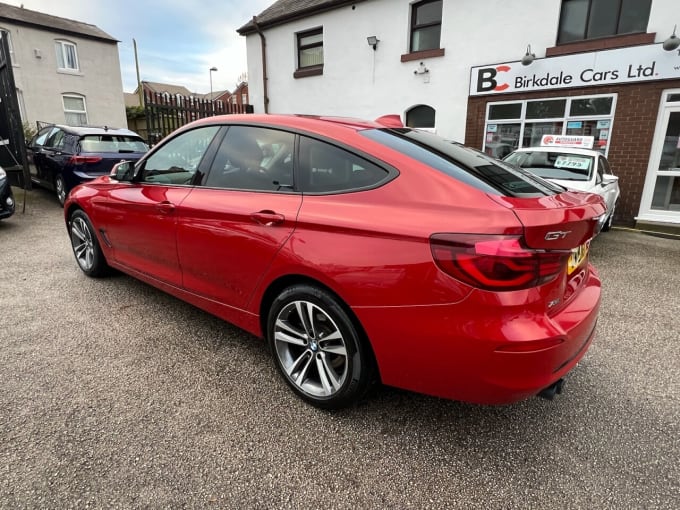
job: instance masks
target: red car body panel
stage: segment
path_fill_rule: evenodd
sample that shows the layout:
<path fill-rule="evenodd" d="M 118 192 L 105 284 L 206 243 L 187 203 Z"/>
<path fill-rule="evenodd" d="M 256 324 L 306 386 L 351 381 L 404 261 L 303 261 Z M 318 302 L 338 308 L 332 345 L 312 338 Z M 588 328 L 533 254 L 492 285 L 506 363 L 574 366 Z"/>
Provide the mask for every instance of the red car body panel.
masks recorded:
<path fill-rule="evenodd" d="M 65 207 L 66 218 L 74 208 L 82 208 L 93 220 L 103 251 L 109 264 L 261 337 L 268 290 L 284 279 L 313 281 L 333 291 L 354 314 L 372 348 L 383 383 L 441 397 L 491 404 L 509 403 L 537 393 L 565 375 L 585 353 L 593 337 L 600 297 L 600 281 L 585 257 L 577 266 L 538 286 L 522 290 L 496 292 L 472 287 L 450 276 L 434 263 L 430 239 L 436 233 L 496 234 L 522 236 L 528 248 L 543 250 L 571 250 L 589 241 L 604 210 L 601 198 L 568 192 L 537 198 L 514 198 L 481 192 L 415 159 L 358 134 L 361 129 L 385 127 L 359 121 L 327 121 L 311 118 L 249 115 L 201 120 L 194 126 L 216 122 L 276 126 L 329 139 L 372 156 L 398 172 L 396 178 L 376 188 L 337 194 L 267 193 L 184 186 L 158 186 L 135 183 L 120 183 L 106 176 L 73 190 Z"/>

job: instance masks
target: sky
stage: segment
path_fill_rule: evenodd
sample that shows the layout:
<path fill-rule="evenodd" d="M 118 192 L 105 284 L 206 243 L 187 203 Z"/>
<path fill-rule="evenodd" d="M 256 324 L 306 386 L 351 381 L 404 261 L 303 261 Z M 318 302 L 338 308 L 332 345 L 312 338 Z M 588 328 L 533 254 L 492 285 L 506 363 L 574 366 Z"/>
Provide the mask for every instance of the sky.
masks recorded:
<path fill-rule="evenodd" d="M 210 89 L 210 67 L 217 67 L 218 71 L 212 73 L 213 91 L 235 89 L 239 76 L 247 72 L 245 37 L 236 34 L 236 30 L 276 1 L 273 0 L 14 0 L 2 0 L 6 3 L 45 13 L 95 25 L 119 41 L 119 52 L 124 92 L 133 92 L 137 85 L 133 44 L 133 37 L 137 43 L 141 80 L 181 85 L 196 93 L 208 93 Z"/>

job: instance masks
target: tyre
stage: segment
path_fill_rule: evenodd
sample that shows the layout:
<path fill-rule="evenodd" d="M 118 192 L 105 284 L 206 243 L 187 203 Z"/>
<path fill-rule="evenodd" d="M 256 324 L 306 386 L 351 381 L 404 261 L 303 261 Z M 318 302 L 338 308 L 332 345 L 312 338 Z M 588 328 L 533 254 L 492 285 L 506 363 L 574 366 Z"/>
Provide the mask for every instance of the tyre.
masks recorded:
<path fill-rule="evenodd" d="M 315 406 L 326 409 L 335 409 L 345 407 L 357 402 L 365 393 L 373 379 L 374 365 L 372 353 L 336 297 L 324 290 L 308 285 L 295 285 L 284 290 L 273 302 L 268 315 L 267 326 L 267 338 L 276 366 L 288 384 L 298 396 Z"/>
<path fill-rule="evenodd" d="M 103 276 L 109 273 L 110 269 L 102 252 L 94 229 L 87 215 L 81 210 L 77 210 L 70 216 L 69 225 L 69 233 L 74 254 L 80 268 L 85 274 L 91 277 L 98 277 Z"/>
<path fill-rule="evenodd" d="M 56 195 L 59 202 L 63 207 L 67 196 L 66 185 L 63 176 L 59 173 L 55 178 L 54 183 Z"/>

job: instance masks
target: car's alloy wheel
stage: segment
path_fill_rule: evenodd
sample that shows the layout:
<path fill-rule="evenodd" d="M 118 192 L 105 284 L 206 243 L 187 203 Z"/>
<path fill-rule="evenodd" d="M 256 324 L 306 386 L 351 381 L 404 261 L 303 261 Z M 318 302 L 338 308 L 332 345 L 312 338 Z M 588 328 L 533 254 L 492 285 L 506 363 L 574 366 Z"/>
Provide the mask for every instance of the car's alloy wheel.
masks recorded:
<path fill-rule="evenodd" d="M 101 276 L 108 272 L 108 266 L 99 245 L 96 235 L 89 219 L 83 211 L 78 210 L 72 214 L 69 223 L 69 227 L 71 242 L 74 254 L 81 270 L 89 276 Z"/>
<path fill-rule="evenodd" d="M 67 193 L 66 190 L 65 182 L 62 175 L 60 174 L 55 177 L 55 188 L 56 194 L 60 204 L 63 206 L 65 202 Z"/>
<path fill-rule="evenodd" d="M 277 366 L 288 383 L 298 395 L 315 405 L 325 408 L 339 408 L 355 402 L 365 391 L 372 378 L 373 366 L 370 353 L 359 336 L 351 320 L 335 298 L 324 290 L 306 285 L 297 285 L 286 290 L 275 300 L 269 313 L 268 338 Z"/>
<path fill-rule="evenodd" d="M 615 209 L 613 207 L 603 226 L 601 230 L 604 232 L 609 232 L 612 226 Z"/>

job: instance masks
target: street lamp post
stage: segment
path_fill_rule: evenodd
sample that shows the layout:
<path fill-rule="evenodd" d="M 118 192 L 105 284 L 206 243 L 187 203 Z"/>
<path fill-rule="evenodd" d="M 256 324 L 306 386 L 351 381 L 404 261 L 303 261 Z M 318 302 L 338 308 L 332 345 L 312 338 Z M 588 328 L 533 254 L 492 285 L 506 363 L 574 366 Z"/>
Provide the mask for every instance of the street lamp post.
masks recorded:
<path fill-rule="evenodd" d="M 213 101 L 213 94 L 212 77 L 212 73 L 218 71 L 218 69 L 214 66 L 209 69 L 210 85 L 210 100 Z"/>

